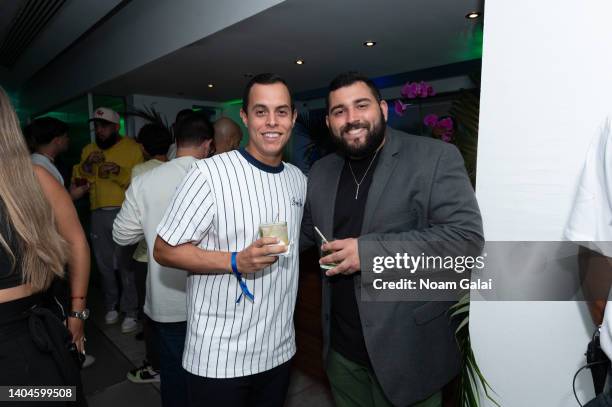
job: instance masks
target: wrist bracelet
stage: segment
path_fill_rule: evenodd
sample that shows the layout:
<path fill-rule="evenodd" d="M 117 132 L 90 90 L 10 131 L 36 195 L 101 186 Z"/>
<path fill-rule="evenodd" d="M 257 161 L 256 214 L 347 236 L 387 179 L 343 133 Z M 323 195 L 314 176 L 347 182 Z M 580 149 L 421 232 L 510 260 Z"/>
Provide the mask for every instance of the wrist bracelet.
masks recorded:
<path fill-rule="evenodd" d="M 231 252 L 231 265 L 232 271 L 238 282 L 240 286 L 242 292 L 241 293 L 236 300 L 236 303 L 240 302 L 243 294 L 247 297 L 252 301 L 254 301 L 254 295 L 249 291 L 248 287 L 242 278 L 241 274 L 238 270 L 237 265 L 237 252 Z"/>
<path fill-rule="evenodd" d="M 240 276 L 241 275 L 238 270 L 237 265 L 237 260 L 236 262 L 237 256 L 237 252 L 232 252 L 231 255 L 231 266 L 232 272 L 236 275 Z"/>

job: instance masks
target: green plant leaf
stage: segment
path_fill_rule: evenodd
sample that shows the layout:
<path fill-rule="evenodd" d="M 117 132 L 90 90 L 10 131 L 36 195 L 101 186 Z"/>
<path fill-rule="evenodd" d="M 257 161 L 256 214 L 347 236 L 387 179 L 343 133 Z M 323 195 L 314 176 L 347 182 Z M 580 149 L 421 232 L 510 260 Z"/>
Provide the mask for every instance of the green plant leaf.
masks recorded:
<path fill-rule="evenodd" d="M 455 334 L 462 360 L 462 365 L 459 377 L 459 388 L 458 395 L 459 407 L 480 407 L 480 389 L 482 389 L 486 397 L 497 407 L 502 407 L 494 398 L 492 394 L 496 394 L 484 376 L 477 363 L 471 344 L 469 332 L 469 308 L 470 302 L 469 295 L 465 294 L 457 303 L 450 307 L 451 314 L 451 318 L 462 318 L 455 332 Z"/>
<path fill-rule="evenodd" d="M 451 317 L 453 317 L 463 313 L 469 313 L 469 304 L 467 305 L 465 305 L 460 308 L 456 309 L 452 314 L 451 312 Z"/>
<path fill-rule="evenodd" d="M 464 320 L 463 319 L 457 328 L 455 332 L 457 333 L 458 332 L 464 327 L 468 326 L 469 320 L 469 316 L 467 316 Z"/>

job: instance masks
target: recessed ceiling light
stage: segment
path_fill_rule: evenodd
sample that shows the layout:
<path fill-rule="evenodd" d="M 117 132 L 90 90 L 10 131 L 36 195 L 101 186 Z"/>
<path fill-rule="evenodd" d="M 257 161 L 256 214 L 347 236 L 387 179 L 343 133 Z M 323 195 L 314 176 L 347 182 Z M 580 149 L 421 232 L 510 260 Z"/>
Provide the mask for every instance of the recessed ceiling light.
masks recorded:
<path fill-rule="evenodd" d="M 213 83 L 209 83 L 207 86 L 209 87 L 207 88 L 213 88 L 214 86 L 214 84 Z"/>
<path fill-rule="evenodd" d="M 467 14 L 466 14 L 465 18 L 471 20 L 479 18 L 481 15 L 481 13 L 479 12 L 473 11 L 475 12 L 471 12 Z"/>
<path fill-rule="evenodd" d="M 303 59 L 299 58 L 295 60 L 295 64 L 300 65 L 302 65 L 306 62 Z"/>
<path fill-rule="evenodd" d="M 369 47 L 373 47 L 377 44 L 376 43 L 375 41 L 365 41 L 363 44 L 364 46 Z"/>

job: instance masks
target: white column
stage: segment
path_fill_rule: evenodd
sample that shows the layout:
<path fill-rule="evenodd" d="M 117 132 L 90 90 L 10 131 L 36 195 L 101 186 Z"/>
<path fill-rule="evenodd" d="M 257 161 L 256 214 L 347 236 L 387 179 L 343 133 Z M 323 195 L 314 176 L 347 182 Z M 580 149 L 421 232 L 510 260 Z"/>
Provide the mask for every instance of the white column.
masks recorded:
<path fill-rule="evenodd" d="M 612 114 L 612 55 L 606 47 L 612 37 L 612 3 L 604 0 L 583 1 L 575 0 L 491 0 L 486 2 L 480 127 L 478 157 L 477 195 L 483 216 L 487 240 L 561 240 L 563 229 L 571 206 L 576 185 L 589 144 L 607 115 Z M 572 390 L 572 376 L 585 362 L 584 353 L 594 327 L 584 303 L 570 302 L 474 302 L 471 308 L 470 332 L 477 359 L 484 374 L 499 395 L 498 401 L 505 407 L 547 406 L 572 407 L 577 405 Z M 583 404 L 594 396 L 589 371 L 583 371 L 578 382 L 578 394 Z"/>
<path fill-rule="evenodd" d="M 93 94 L 90 92 L 87 93 L 88 111 L 88 119 L 92 117 L 93 117 L 94 110 L 93 101 Z M 90 133 L 90 141 L 92 144 L 95 140 L 94 123 L 92 122 L 87 122 L 89 123 Z"/>

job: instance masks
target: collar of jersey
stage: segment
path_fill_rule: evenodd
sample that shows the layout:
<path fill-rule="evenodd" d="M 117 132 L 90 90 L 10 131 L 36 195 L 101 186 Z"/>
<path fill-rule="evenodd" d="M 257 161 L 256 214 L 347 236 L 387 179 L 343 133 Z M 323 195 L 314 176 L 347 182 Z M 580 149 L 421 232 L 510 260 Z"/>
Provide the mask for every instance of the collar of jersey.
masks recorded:
<path fill-rule="evenodd" d="M 259 161 L 249 153 L 242 146 L 239 150 L 240 154 L 251 164 L 261 170 L 270 173 L 278 173 L 282 172 L 284 168 L 284 165 L 282 161 L 278 166 L 271 166 L 266 164 Z"/>

